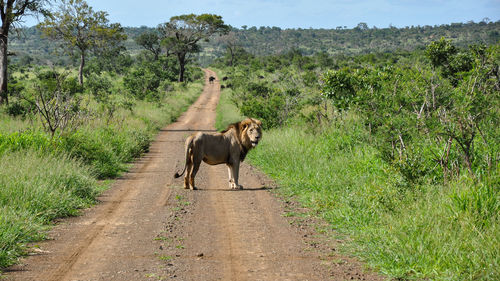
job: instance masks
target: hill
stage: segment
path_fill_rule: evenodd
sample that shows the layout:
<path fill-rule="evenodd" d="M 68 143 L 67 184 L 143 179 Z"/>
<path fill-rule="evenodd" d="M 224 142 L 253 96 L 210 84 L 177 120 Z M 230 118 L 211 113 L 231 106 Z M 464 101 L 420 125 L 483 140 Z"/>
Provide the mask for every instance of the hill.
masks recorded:
<path fill-rule="evenodd" d="M 268 55 L 282 53 L 295 48 L 306 55 L 323 52 L 333 55 L 341 54 L 348 55 L 376 52 L 392 52 L 398 50 L 413 50 L 422 48 L 431 42 L 443 37 L 451 39 L 456 46 L 466 46 L 471 44 L 482 43 L 489 45 L 500 41 L 500 21 L 494 22 L 483 21 L 478 23 L 471 22 L 465 23 L 452 23 L 447 25 L 431 26 L 414 26 L 402 28 L 391 27 L 387 28 L 369 28 L 364 22 L 351 30 L 340 26 L 335 29 L 282 29 L 278 27 L 251 27 L 233 28 L 237 43 L 255 55 Z M 22 64 L 30 63 L 39 64 L 55 64 L 64 65 L 72 62 L 70 58 L 63 56 L 54 56 L 57 45 L 42 37 L 40 31 L 33 27 L 19 29 L 18 38 L 11 38 L 10 45 L 10 51 L 15 54 L 11 59 Z M 208 64 L 215 58 L 222 56 L 224 52 L 224 46 L 220 39 L 203 43 L 203 52 L 198 55 L 198 59 L 201 64 Z M 125 32 L 129 37 L 124 44 L 128 52 L 132 55 L 137 55 L 142 49 L 135 43 L 134 38 L 144 32 L 153 30 L 155 28 L 144 27 L 124 27 Z"/>

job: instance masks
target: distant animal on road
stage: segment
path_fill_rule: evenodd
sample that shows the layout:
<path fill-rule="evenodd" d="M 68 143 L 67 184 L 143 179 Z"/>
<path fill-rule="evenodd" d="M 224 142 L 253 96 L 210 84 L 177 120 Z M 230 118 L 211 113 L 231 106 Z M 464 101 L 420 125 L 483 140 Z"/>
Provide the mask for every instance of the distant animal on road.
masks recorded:
<path fill-rule="evenodd" d="M 214 82 L 216 78 L 212 76 L 210 76 L 209 79 L 209 83 L 212 84 L 214 83 L 212 82 Z"/>
<path fill-rule="evenodd" d="M 239 122 L 230 125 L 223 132 L 209 133 L 197 132 L 188 137 L 185 142 L 185 165 L 183 171 L 175 173 L 174 177 L 177 178 L 181 176 L 186 172 L 184 179 L 184 188 L 195 190 L 194 179 L 199 169 L 202 160 L 209 165 L 226 164 L 228 168 L 229 178 L 229 187 L 232 189 L 242 189 L 243 187 L 238 184 L 240 163 L 244 160 L 248 152 L 258 144 L 262 136 L 262 122 L 256 119 L 248 118 Z"/>

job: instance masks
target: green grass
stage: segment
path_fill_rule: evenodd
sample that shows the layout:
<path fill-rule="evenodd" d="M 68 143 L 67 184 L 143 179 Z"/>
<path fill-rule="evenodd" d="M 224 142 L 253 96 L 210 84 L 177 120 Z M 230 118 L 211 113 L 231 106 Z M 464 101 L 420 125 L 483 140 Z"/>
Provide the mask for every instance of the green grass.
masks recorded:
<path fill-rule="evenodd" d="M 90 169 L 79 162 L 71 159 L 64 155 L 48 154 L 39 151 L 27 150 L 3 153 L 0 158 L 0 268 L 12 264 L 25 248 L 25 243 L 38 240 L 44 237 L 43 231 L 52 219 L 62 217 L 76 215 L 79 209 L 93 204 L 95 196 L 100 192 L 100 186 L 95 179 Z"/>
<path fill-rule="evenodd" d="M 396 170 L 382 160 L 377 151 L 369 145 L 368 135 L 359 121 L 352 117 L 342 122 L 320 131 L 314 131 L 302 125 L 266 131 L 258 148 L 249 154 L 249 160 L 275 179 L 281 187 L 279 191 L 285 196 L 293 197 L 311 210 L 311 214 L 323 217 L 334 229 L 350 238 L 345 251 L 353 253 L 379 271 L 392 277 L 404 279 L 459 280 L 500 280 L 500 233 L 499 229 L 500 191 L 489 184 L 473 184 L 471 180 L 461 179 L 449 185 L 413 185 L 406 183 Z"/>
<path fill-rule="evenodd" d="M 174 90 L 168 93 L 161 102 L 136 101 L 131 109 L 119 109 L 109 124 L 98 112 L 83 125 L 74 130 L 52 138 L 38 127 L 37 120 L 29 121 L 13 118 L 1 112 L 0 133 L 0 269 L 15 263 L 18 257 L 26 253 L 26 243 L 43 239 L 47 230 L 55 218 L 77 215 L 80 209 L 93 204 L 97 195 L 109 185 L 110 180 L 129 168 L 128 163 L 145 152 L 158 130 L 176 119 L 197 97 L 201 93 L 203 86 L 200 81 L 187 86 L 176 84 Z"/>

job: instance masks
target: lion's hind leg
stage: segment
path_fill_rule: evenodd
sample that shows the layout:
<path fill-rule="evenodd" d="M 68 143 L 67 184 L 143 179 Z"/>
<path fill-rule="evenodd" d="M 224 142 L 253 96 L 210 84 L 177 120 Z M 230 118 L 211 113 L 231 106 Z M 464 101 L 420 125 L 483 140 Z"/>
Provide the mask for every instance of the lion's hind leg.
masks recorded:
<path fill-rule="evenodd" d="M 184 179 L 184 189 L 189 189 L 190 187 L 190 180 L 193 168 L 193 156 L 192 154 L 188 156 L 186 160 L 186 173 Z"/>
<path fill-rule="evenodd" d="M 194 182 L 194 179 L 199 169 L 202 159 L 201 155 L 195 155 L 197 154 L 193 155 L 192 164 L 190 171 L 189 185 L 192 190 L 196 190 L 197 189 Z"/>

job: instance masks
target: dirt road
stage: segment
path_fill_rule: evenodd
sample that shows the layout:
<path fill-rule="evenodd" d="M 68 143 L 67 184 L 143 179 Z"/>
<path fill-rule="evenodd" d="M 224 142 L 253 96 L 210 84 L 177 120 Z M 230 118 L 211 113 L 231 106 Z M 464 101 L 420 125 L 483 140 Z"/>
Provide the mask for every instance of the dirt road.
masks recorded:
<path fill-rule="evenodd" d="M 50 233 L 51 240 L 39 244 L 32 254 L 7 271 L 6 280 L 188 280 L 284 280 L 377 279 L 371 275 L 364 274 L 359 265 L 346 259 L 331 255 L 332 249 L 325 251 L 318 250 L 318 243 L 311 240 L 311 228 L 297 227 L 283 216 L 283 204 L 268 190 L 273 185 L 262 174 L 244 163 L 240 171 L 240 182 L 246 189 L 234 191 L 228 189 L 227 172 L 225 165 L 213 166 L 202 164 L 196 180 L 199 191 L 182 190 L 182 179 L 173 179 L 174 172 L 182 168 L 184 159 L 184 139 L 193 131 L 204 130 L 209 131 L 214 130 L 215 110 L 220 94 L 218 79 L 212 85 L 207 80 L 204 91 L 200 97 L 178 121 L 162 130 L 151 147 L 149 152 L 136 163 L 131 171 L 116 181 L 112 188 L 99 197 L 102 203 L 84 212 L 83 216 L 62 220 Z M 206 76 L 215 75 L 212 71 L 206 70 Z"/>

